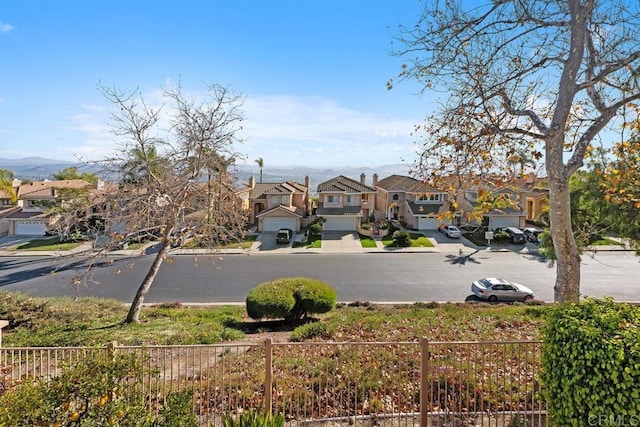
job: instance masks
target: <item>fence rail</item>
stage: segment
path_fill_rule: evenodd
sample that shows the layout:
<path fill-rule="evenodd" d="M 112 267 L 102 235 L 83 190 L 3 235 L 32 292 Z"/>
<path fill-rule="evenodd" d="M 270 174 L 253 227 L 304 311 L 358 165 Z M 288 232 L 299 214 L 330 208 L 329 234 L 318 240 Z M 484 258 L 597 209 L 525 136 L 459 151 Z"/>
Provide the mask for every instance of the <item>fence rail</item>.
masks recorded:
<path fill-rule="evenodd" d="M 57 376 L 64 365 L 84 357 L 112 357 L 116 353 L 135 354 L 144 362 L 149 373 L 144 380 L 143 397 L 150 408 L 156 409 L 168 394 L 175 391 L 190 391 L 193 397 L 193 409 L 204 426 L 220 425 L 220 415 L 252 408 L 271 408 L 272 412 L 284 415 L 288 425 L 335 425 L 444 426 L 452 425 L 499 426 L 546 426 L 545 405 L 537 378 L 540 368 L 541 342 L 431 342 L 425 339 L 417 342 L 274 343 L 268 339 L 260 343 L 187 346 L 119 346 L 115 344 L 101 348 L 0 348 L 0 384 L 14 384 L 29 378 L 51 378 Z"/>

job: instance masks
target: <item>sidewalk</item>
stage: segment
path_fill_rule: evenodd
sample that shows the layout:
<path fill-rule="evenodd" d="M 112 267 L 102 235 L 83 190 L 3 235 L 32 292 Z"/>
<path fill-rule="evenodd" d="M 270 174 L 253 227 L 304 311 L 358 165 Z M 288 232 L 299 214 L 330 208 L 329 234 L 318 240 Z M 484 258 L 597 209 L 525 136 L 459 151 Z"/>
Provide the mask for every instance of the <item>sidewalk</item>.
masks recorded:
<path fill-rule="evenodd" d="M 270 254 L 280 255 L 285 254 L 333 254 L 376 253 L 446 253 L 467 254 L 475 251 L 500 252 L 508 252 L 538 255 L 537 246 L 531 243 L 527 243 L 523 245 L 513 244 L 504 244 L 478 247 L 465 238 L 444 240 L 442 236 L 427 236 L 435 247 L 385 247 L 380 237 L 375 237 L 376 247 L 363 247 L 356 233 L 336 233 L 323 235 L 320 248 L 292 247 L 294 237 L 288 246 L 263 245 L 263 240 L 259 237 L 249 249 L 172 249 L 170 255 L 242 254 L 250 255 L 255 254 L 265 255 Z M 83 244 L 69 251 L 38 251 L 16 250 L 12 248 L 20 244 L 20 240 L 7 241 L 6 238 L 0 238 L 0 257 L 5 256 L 11 257 L 24 256 L 35 257 L 42 256 L 57 257 L 70 256 L 93 251 L 93 247 L 91 242 Z M 153 243 L 141 248 L 133 250 L 120 250 L 108 252 L 108 256 L 127 256 L 134 257 L 152 253 Z M 621 245 L 598 246 L 585 248 L 585 253 L 596 253 L 600 251 L 631 251 L 627 244 Z"/>

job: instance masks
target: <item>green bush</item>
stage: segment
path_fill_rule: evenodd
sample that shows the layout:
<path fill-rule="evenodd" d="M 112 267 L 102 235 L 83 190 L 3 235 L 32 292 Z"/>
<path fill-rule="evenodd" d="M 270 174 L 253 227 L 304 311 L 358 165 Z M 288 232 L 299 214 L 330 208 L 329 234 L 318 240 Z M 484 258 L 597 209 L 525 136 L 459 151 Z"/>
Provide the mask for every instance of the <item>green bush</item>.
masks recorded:
<path fill-rule="evenodd" d="M 494 232 L 493 239 L 494 242 L 499 243 L 506 242 L 510 241 L 510 237 L 509 233 L 505 230 L 502 230 Z"/>
<path fill-rule="evenodd" d="M 274 319 L 283 318 L 290 323 L 298 323 L 312 313 L 324 313 L 330 311 L 335 305 L 337 298 L 335 291 L 326 283 L 314 279 L 299 277 L 283 278 L 261 284 L 251 290 L 246 299 L 246 307 L 248 315 L 255 320 L 266 318 Z"/>
<path fill-rule="evenodd" d="M 320 322 L 311 322 L 302 325 L 295 328 L 291 335 L 290 340 L 294 342 L 300 342 L 314 338 L 321 338 L 330 339 L 333 334 L 329 327 L 326 323 Z"/>
<path fill-rule="evenodd" d="M 392 237 L 398 247 L 407 247 L 411 246 L 411 243 L 410 236 L 409 232 L 401 230 L 398 230 L 393 233 Z"/>
<path fill-rule="evenodd" d="M 268 412 L 250 410 L 242 413 L 235 417 L 230 414 L 223 414 L 222 419 L 222 427 L 284 427 L 284 417 L 281 415 L 275 415 L 275 416 Z"/>
<path fill-rule="evenodd" d="M 543 361 L 542 379 L 547 394 L 548 410 L 555 424 L 565 426 L 610 425 L 611 420 L 632 419 L 640 415 L 640 309 L 631 305 L 616 303 L 611 299 L 587 299 L 581 303 L 560 305 L 551 309 L 544 328 Z"/>
<path fill-rule="evenodd" d="M 170 394 L 157 415 L 146 406 L 147 399 L 139 398 L 145 391 L 145 379 L 150 373 L 143 362 L 133 354 L 123 355 L 116 354 L 113 358 L 107 355 L 80 358 L 64 365 L 61 374 L 49 380 L 28 380 L 12 387 L 0 397 L 0 426 L 35 426 L 39 425 L 96 427 L 101 426 L 139 426 L 172 425 L 186 427 L 197 427 L 196 419 L 192 409 L 192 397 L 190 393 Z"/>

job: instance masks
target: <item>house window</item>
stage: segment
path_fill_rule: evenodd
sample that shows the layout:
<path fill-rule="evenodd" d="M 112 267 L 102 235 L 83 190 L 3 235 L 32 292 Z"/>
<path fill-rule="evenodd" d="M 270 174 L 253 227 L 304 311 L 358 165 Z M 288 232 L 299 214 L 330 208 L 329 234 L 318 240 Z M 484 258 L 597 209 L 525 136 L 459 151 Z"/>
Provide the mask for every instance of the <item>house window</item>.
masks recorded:
<path fill-rule="evenodd" d="M 432 194 L 429 196 L 429 200 L 434 201 L 439 201 L 440 199 L 440 194 Z"/>
<path fill-rule="evenodd" d="M 398 194 L 394 194 L 392 198 L 393 201 L 397 201 L 399 200 L 399 196 Z"/>
<path fill-rule="evenodd" d="M 273 204 L 278 204 L 279 202 L 279 197 L 277 196 L 271 196 L 270 198 L 270 202 Z"/>
<path fill-rule="evenodd" d="M 352 199 L 352 196 L 348 195 L 347 197 L 346 195 L 346 203 L 351 203 Z"/>
<path fill-rule="evenodd" d="M 329 195 L 327 196 L 326 197 L 326 202 L 329 203 L 334 203 L 334 197 L 333 195 Z"/>

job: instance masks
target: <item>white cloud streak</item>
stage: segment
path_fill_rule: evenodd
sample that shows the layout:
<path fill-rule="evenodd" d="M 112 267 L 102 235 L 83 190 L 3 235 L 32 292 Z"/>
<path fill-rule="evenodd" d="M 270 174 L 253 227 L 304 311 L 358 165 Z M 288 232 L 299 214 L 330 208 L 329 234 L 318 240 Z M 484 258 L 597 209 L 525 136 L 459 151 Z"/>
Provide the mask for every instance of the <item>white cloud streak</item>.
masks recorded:
<path fill-rule="evenodd" d="M 14 28 L 13 26 L 2 22 L 0 22 L 0 33 L 7 33 L 11 32 Z"/>
<path fill-rule="evenodd" d="M 255 157 L 262 157 L 272 165 L 299 165 L 320 166 L 343 165 L 374 165 L 388 163 L 399 163 L 401 158 L 412 154 L 411 134 L 415 121 L 394 118 L 351 109 L 340 105 L 330 99 L 315 97 L 273 96 L 249 97 L 245 100 L 244 109 L 247 117 L 244 128 L 247 141 L 245 145 L 248 150 L 248 162 Z"/>

